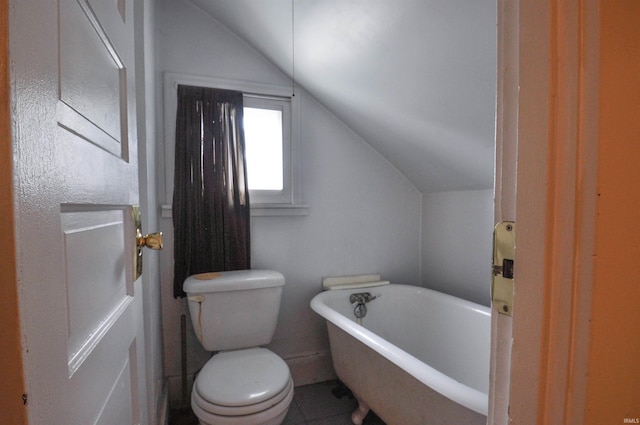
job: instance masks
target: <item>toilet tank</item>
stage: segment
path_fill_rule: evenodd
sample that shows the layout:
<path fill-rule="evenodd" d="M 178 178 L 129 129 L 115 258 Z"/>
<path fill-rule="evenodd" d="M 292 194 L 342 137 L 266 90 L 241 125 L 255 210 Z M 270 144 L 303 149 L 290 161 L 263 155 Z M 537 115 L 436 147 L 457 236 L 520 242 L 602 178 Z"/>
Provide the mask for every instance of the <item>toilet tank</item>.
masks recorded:
<path fill-rule="evenodd" d="M 204 273 L 188 277 L 184 283 L 183 288 L 187 295 L 189 311 L 195 334 L 204 348 L 209 351 L 232 350 L 259 346 L 267 344 L 271 341 L 277 324 L 281 295 L 285 280 L 281 273 L 269 270 L 240 270 L 234 271 Z"/>

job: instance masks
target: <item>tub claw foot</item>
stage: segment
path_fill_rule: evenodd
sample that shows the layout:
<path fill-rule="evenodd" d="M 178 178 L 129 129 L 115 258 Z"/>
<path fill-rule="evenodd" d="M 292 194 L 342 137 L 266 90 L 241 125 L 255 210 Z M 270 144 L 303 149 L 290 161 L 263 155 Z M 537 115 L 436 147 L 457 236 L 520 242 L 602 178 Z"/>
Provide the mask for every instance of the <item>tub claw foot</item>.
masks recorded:
<path fill-rule="evenodd" d="M 354 425 L 362 425 L 364 419 L 370 410 L 369 406 L 361 399 L 356 396 L 358 402 L 358 406 L 356 410 L 351 414 L 351 419 Z"/>

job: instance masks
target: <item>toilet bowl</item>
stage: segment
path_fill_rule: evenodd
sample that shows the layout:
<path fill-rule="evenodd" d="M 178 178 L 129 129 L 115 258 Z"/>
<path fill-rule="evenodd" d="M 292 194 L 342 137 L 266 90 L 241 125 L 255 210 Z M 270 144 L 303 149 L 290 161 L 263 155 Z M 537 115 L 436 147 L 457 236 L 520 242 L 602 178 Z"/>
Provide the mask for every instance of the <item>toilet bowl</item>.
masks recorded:
<path fill-rule="evenodd" d="M 212 357 L 205 365 L 198 375 L 192 391 L 192 408 L 202 425 L 279 425 L 284 420 L 293 397 L 293 384 L 288 367 L 284 361 L 269 350 L 262 348 L 254 348 L 220 353 Z"/>
<path fill-rule="evenodd" d="M 294 386 L 288 366 L 279 356 L 267 349 L 259 346 L 270 343 L 276 327 L 284 278 L 280 273 L 266 270 L 236 271 L 209 273 L 188 277 L 183 286 L 187 296 L 190 315 L 196 336 L 206 350 L 216 352 L 197 375 L 192 389 L 191 406 L 201 425 L 280 425 L 284 420 L 294 395 Z"/>

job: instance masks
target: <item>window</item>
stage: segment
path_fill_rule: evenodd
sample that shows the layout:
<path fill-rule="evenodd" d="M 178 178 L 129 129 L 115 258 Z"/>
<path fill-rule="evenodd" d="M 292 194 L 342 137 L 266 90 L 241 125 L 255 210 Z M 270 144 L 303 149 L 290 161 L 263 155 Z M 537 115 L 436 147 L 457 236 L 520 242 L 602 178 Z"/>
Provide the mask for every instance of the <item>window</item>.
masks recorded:
<path fill-rule="evenodd" d="M 165 147 L 166 168 L 165 185 L 166 199 L 171 199 L 173 191 L 173 170 L 174 141 L 171 135 L 175 135 L 176 91 L 179 84 L 226 89 L 244 92 L 245 136 L 248 175 L 252 216 L 265 216 L 282 215 L 289 216 L 306 215 L 310 212 L 308 205 L 300 203 L 301 199 L 300 167 L 298 155 L 297 128 L 297 100 L 291 96 L 291 87 L 266 85 L 243 81 L 201 77 L 167 73 L 164 78 L 165 102 L 165 134 L 169 135 Z M 165 204 L 163 208 L 163 217 L 170 217 L 171 205 Z"/>
<path fill-rule="evenodd" d="M 255 107 L 244 107 L 244 122 L 246 153 L 247 153 L 248 181 L 249 189 L 253 191 L 279 191 L 283 189 L 283 138 L 282 111 Z"/>
<path fill-rule="evenodd" d="M 279 203 L 292 203 L 291 188 L 291 109 L 290 100 L 285 98 L 273 98 L 244 95 L 244 123 L 247 171 L 251 200 L 252 204 Z"/>

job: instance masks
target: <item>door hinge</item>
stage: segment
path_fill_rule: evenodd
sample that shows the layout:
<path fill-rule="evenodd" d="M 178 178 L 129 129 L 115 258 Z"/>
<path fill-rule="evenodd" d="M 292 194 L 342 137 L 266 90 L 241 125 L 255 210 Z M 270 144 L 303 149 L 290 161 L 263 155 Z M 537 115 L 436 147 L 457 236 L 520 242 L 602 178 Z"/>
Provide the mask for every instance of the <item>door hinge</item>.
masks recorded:
<path fill-rule="evenodd" d="M 509 221 L 504 221 L 497 224 L 494 229 L 493 246 L 492 280 L 491 291 L 492 303 L 500 314 L 512 316 L 513 306 L 514 271 L 515 245 L 515 222 Z"/>

